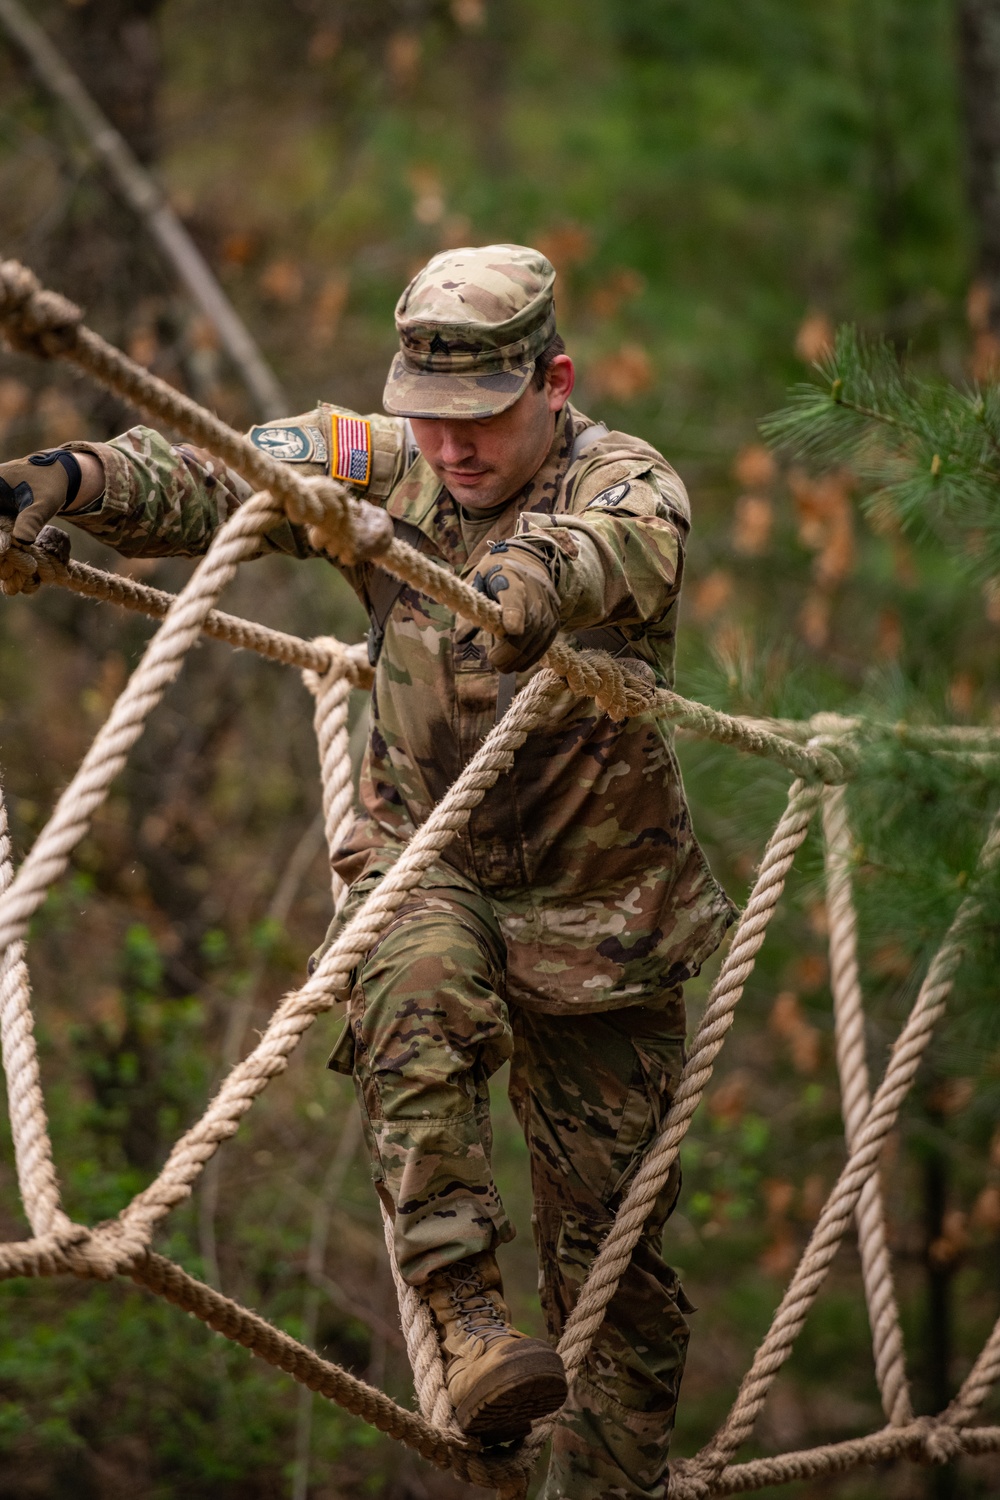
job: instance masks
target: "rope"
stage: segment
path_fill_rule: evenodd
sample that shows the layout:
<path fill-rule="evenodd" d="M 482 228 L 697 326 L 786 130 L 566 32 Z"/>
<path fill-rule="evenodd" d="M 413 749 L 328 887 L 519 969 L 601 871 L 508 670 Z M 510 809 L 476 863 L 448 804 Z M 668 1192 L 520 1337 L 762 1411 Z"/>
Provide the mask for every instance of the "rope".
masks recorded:
<path fill-rule="evenodd" d="M 698 1494 L 714 1494 L 714 1484 L 736 1450 L 748 1437 L 774 1379 L 788 1357 L 825 1276 L 865 1184 L 875 1168 L 881 1147 L 893 1126 L 937 1021 L 942 1016 L 969 934 L 982 915 L 982 900 L 974 891 L 965 897 L 928 971 L 910 1015 L 894 1047 L 886 1073 L 876 1093 L 863 1126 L 858 1131 L 847 1162 L 829 1198 L 765 1338 L 741 1387 L 729 1416 L 709 1445 L 683 1471 L 702 1486 Z M 991 828 L 979 857 L 979 872 L 992 867 L 1000 856 L 1000 814 Z"/>
<path fill-rule="evenodd" d="M 34 1234 L 41 1237 L 70 1225 L 61 1210 L 59 1189 L 52 1157 L 44 1099 L 41 1087 L 23 941 L 8 944 L 0 961 L 0 1037 L 4 1070 L 8 1083 L 8 1103 L 15 1149 L 15 1158 L 20 1196 Z M 13 875 L 6 804 L 0 789 L 0 894 L 9 888 Z"/>
<path fill-rule="evenodd" d="M 794 855 L 805 837 L 819 797 L 818 789 L 796 781 L 790 790 L 787 807 L 766 849 L 757 878 L 697 1030 L 662 1132 L 648 1151 L 616 1215 L 615 1222 L 597 1255 L 558 1345 L 570 1382 L 578 1373 L 664 1183 L 712 1073 L 714 1061 L 733 1022 L 734 1013 L 783 890 Z"/>
<path fill-rule="evenodd" d="M 768 1457 L 725 1468 L 709 1492 L 715 1496 L 750 1492 L 778 1484 L 845 1473 L 864 1464 L 878 1464 L 904 1457 L 920 1462 L 942 1463 L 952 1460 L 962 1454 L 981 1454 L 1000 1450 L 1000 1427 L 953 1429 L 943 1427 L 937 1419 L 921 1417 L 902 1427 L 890 1426 L 877 1433 L 835 1444 L 821 1445 L 809 1450 Z M 706 1491 L 677 1466 L 672 1466 L 668 1500 L 699 1500 Z"/>
<path fill-rule="evenodd" d="M 530 731 L 550 717 L 568 688 L 619 720 L 643 712 L 778 763 L 797 775 L 706 1008 L 664 1128 L 641 1163 L 569 1318 L 559 1345 L 571 1384 L 579 1373 L 697 1107 L 818 802 L 823 801 L 834 996 L 848 1160 L 723 1428 L 694 1460 L 673 1465 L 670 1495 L 700 1500 L 904 1455 L 939 1462 L 1000 1447 L 1000 1429 L 967 1427 L 1000 1372 L 1000 1322 L 947 1412 L 936 1418 L 912 1419 L 876 1169 L 878 1155 L 947 998 L 969 933 L 983 913 L 975 888 L 964 900 L 932 964 L 874 1099 L 870 1098 L 849 871 L 851 852 L 843 782 L 857 771 L 857 738 L 887 730 L 928 753 L 957 755 L 974 767 L 995 760 L 996 732 L 872 725 L 828 713 L 804 722 L 737 719 L 653 686 L 649 670 L 556 640 L 529 683 L 301 988 L 283 998 L 255 1049 L 229 1073 L 203 1115 L 175 1145 L 158 1177 L 113 1221 L 93 1229 L 72 1223 L 60 1209 L 33 1034 L 23 941 L 30 918 L 61 873 L 151 712 L 201 632 L 299 667 L 314 698 L 326 837 L 332 853 L 345 836 L 354 812 L 346 720 L 350 689 L 371 683 L 358 651 L 328 638 L 309 642 L 215 611 L 218 595 L 267 531 L 285 517 L 309 527 L 312 543 L 348 563 L 375 556 L 397 576 L 484 630 L 499 633 L 499 608 L 448 570 L 393 537 L 386 516 L 328 480 L 303 480 L 83 327 L 79 311 L 13 262 L 0 262 L 0 321 L 14 347 L 66 358 L 230 464 L 260 489 L 222 528 L 178 597 L 68 560 L 63 535 L 49 527 L 32 549 L 11 546 L 9 527 L 0 527 L 0 590 L 29 593 L 48 582 L 164 620 L 15 879 L 0 796 L 0 1029 L 19 1185 L 34 1238 L 0 1246 L 0 1277 L 67 1274 L 98 1278 L 124 1273 L 431 1460 L 512 1500 L 525 1496 L 531 1466 L 556 1418 L 542 1422 L 519 1452 L 502 1457 L 480 1453 L 456 1429 L 430 1310 L 392 1263 L 420 1412 L 412 1413 L 148 1249 L 154 1228 L 188 1193 L 205 1165 L 287 1059 L 316 1016 L 330 1007 L 392 916 L 514 758 Z M 740 1465 L 731 1464 L 788 1354 L 852 1215 L 857 1219 L 878 1379 L 890 1426 L 865 1438 Z M 983 845 L 981 869 L 1000 858 L 1000 817 Z"/>
<path fill-rule="evenodd" d="M 849 1151 L 854 1148 L 871 1105 L 865 1043 L 863 1005 L 857 958 L 857 931 L 850 876 L 853 852 L 844 786 L 825 788 L 823 799 L 831 985 L 834 1002 L 837 1062 L 841 1088 L 845 1135 Z M 904 1350 L 886 1235 L 881 1187 L 878 1174 L 874 1172 L 862 1189 L 856 1211 L 864 1286 L 873 1341 L 877 1381 L 887 1419 L 894 1425 L 906 1425 L 913 1415 L 905 1368 Z"/>

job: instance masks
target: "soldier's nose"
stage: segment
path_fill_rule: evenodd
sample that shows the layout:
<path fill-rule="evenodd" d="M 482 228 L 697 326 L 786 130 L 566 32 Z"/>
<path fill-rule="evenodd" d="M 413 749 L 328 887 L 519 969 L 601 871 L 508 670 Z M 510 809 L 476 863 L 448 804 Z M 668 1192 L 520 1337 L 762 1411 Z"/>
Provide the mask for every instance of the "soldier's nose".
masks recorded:
<path fill-rule="evenodd" d="M 439 453 L 440 461 L 449 466 L 466 463 L 475 456 L 475 445 L 468 435 L 443 423 L 444 430 L 440 432 L 440 444 Z"/>

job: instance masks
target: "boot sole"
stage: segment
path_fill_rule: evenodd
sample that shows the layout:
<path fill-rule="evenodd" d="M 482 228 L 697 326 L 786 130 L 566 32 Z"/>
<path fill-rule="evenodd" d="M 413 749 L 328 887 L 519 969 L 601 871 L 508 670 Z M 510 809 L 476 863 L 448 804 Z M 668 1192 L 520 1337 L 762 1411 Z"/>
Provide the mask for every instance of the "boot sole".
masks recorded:
<path fill-rule="evenodd" d="M 464 1432 L 487 1442 L 501 1442 L 525 1435 L 533 1421 L 556 1410 L 567 1397 L 567 1384 L 563 1365 L 558 1353 L 546 1347 L 541 1350 L 536 1347 L 519 1357 L 510 1357 L 495 1371 L 484 1377 L 456 1408 L 457 1421 Z"/>

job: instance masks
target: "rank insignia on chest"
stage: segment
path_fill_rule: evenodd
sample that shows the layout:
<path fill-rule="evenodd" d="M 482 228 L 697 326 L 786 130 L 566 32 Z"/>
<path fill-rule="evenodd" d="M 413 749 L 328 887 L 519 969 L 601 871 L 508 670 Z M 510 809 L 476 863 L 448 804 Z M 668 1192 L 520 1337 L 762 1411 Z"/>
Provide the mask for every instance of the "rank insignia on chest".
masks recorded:
<path fill-rule="evenodd" d="M 630 490 L 630 485 L 628 481 L 623 481 L 602 491 L 588 504 L 587 508 L 604 508 L 608 509 L 616 507 L 628 494 Z"/>
<path fill-rule="evenodd" d="M 332 478 L 360 486 L 368 486 L 371 476 L 371 454 L 372 446 L 370 422 L 362 418 L 350 416 L 341 416 L 334 413 L 331 417 L 331 451 L 330 474 Z"/>
<path fill-rule="evenodd" d="M 271 457 L 282 462 L 297 463 L 309 462 L 326 465 L 327 459 L 327 447 L 324 435 L 320 428 L 298 425 L 274 423 L 254 426 L 250 430 L 249 437 L 252 444 Z"/>

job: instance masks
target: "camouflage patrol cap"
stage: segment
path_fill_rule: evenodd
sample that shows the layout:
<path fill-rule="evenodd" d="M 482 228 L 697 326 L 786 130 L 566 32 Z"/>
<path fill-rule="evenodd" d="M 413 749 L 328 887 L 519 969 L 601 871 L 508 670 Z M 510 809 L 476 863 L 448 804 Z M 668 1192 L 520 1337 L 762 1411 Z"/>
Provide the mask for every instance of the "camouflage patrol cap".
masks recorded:
<path fill-rule="evenodd" d="M 401 347 L 390 368 L 384 394 L 384 408 L 391 415 L 475 419 L 498 414 L 513 405 L 527 388 L 538 356 L 551 341 L 556 331 L 553 296 L 554 268 L 542 253 L 525 246 L 505 244 L 441 252 L 412 280 L 397 303 L 395 318 Z"/>

